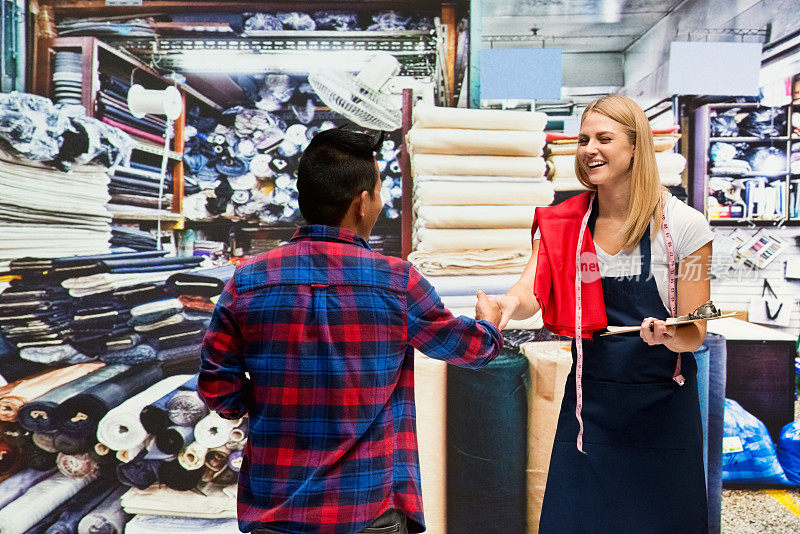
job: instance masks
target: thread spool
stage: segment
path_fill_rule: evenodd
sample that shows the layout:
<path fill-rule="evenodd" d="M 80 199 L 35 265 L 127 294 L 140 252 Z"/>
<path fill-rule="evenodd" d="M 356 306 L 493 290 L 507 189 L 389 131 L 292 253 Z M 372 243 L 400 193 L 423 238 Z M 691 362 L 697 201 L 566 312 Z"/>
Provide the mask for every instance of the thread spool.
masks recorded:
<path fill-rule="evenodd" d="M 128 107 L 132 115 L 137 118 L 141 118 L 148 114 L 165 115 L 169 120 L 173 121 L 181 115 L 183 104 L 180 92 L 175 86 L 169 86 L 162 90 L 154 90 L 146 89 L 138 84 L 134 84 L 128 92 L 127 99 Z"/>

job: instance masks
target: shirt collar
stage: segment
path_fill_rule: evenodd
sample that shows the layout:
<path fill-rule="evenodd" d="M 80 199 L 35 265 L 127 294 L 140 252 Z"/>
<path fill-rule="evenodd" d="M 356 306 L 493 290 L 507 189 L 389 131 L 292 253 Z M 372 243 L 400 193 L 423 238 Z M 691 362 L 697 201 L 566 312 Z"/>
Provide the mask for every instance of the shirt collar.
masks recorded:
<path fill-rule="evenodd" d="M 360 236 L 351 230 L 344 228 L 315 224 L 298 228 L 292 238 L 291 241 L 308 240 L 337 241 L 360 246 L 371 251 L 369 244 Z"/>

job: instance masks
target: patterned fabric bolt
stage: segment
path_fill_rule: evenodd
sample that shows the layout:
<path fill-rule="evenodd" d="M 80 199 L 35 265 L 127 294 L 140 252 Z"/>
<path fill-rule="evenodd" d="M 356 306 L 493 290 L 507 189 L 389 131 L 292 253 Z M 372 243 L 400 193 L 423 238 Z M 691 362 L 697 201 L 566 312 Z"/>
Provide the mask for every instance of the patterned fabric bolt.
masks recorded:
<path fill-rule="evenodd" d="M 262 526 L 277 532 L 347 534 L 360 531 L 387 509 L 396 508 L 409 517 L 409 532 L 424 531 L 413 387 L 413 348 L 463 367 L 480 368 L 493 359 L 502 347 L 502 337 L 491 323 L 453 315 L 445 309 L 433 288 L 408 262 L 373 253 L 363 239 L 347 229 L 315 225 L 299 229 L 290 243 L 244 263 L 222 292 L 205 338 L 198 388 L 210 408 L 230 419 L 250 415 L 250 435 L 239 477 L 238 512 L 240 529 L 246 532 Z"/>

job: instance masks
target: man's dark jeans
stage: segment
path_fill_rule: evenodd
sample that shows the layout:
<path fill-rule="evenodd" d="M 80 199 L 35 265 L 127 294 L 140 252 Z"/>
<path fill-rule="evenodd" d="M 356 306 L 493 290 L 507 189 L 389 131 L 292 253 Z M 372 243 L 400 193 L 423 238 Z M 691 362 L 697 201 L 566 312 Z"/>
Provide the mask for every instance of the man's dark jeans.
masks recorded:
<path fill-rule="evenodd" d="M 391 509 L 380 515 L 373 523 L 357 534 L 408 534 L 406 523 L 406 516 L 396 509 Z M 252 530 L 251 534 L 279 534 L 271 530 L 263 528 Z"/>

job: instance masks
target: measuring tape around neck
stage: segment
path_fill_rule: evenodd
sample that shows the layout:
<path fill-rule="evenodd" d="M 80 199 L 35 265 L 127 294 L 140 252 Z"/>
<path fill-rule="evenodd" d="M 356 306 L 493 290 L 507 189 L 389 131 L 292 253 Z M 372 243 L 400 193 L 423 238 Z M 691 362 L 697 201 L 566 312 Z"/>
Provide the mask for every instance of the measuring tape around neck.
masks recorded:
<path fill-rule="evenodd" d="M 665 192 L 662 196 L 661 216 L 662 222 L 662 226 L 667 254 L 668 262 L 668 281 L 669 285 L 668 294 L 670 313 L 672 317 L 677 317 L 676 272 L 676 262 L 673 241 L 666 219 L 666 206 L 669 195 Z M 681 373 L 681 354 L 679 353 L 677 359 L 675 370 L 673 376 L 673 380 L 681 386 L 686 382 Z"/>

